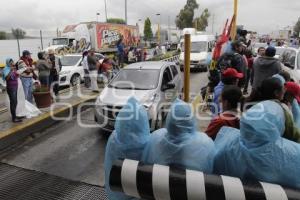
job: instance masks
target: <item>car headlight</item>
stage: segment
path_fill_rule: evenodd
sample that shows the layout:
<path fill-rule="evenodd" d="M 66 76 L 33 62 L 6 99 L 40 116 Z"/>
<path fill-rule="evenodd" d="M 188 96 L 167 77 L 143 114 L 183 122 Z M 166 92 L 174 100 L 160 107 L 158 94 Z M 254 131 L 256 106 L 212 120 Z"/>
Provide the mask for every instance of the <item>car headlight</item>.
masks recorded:
<path fill-rule="evenodd" d="M 66 75 L 71 73 L 71 71 L 64 71 L 60 72 L 60 75 Z"/>

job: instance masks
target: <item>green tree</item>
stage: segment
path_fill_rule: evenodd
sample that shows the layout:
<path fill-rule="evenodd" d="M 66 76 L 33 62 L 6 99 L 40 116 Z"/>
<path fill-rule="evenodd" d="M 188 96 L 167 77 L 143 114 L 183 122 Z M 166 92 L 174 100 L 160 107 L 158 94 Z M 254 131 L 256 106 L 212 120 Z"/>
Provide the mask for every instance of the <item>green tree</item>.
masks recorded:
<path fill-rule="evenodd" d="M 299 37 L 300 31 L 300 18 L 299 18 L 294 28 L 294 35 L 297 37 Z"/>
<path fill-rule="evenodd" d="M 209 9 L 205 9 L 201 15 L 200 17 L 196 18 L 195 17 L 194 23 L 196 27 L 197 30 L 200 31 L 205 31 L 208 25 L 208 20 L 210 16 L 210 14 L 208 10 Z"/>
<path fill-rule="evenodd" d="M 6 32 L 2 31 L 0 31 L 0 40 L 3 40 L 7 39 Z"/>
<path fill-rule="evenodd" d="M 152 39 L 153 37 L 153 33 L 151 25 L 151 22 L 149 18 L 148 17 L 145 21 L 144 26 L 144 37 L 146 41 L 148 41 Z"/>
<path fill-rule="evenodd" d="M 193 27 L 194 11 L 199 8 L 199 6 L 196 0 L 187 0 L 187 2 L 183 9 L 181 9 L 179 14 L 177 15 L 176 20 L 175 22 L 177 27 L 180 29 L 186 28 L 190 28 Z"/>
<path fill-rule="evenodd" d="M 120 18 L 109 18 L 108 20 L 107 18 L 107 23 L 120 24 L 126 24 L 125 20 Z"/>
<path fill-rule="evenodd" d="M 24 39 L 26 34 L 27 33 L 23 30 L 19 28 L 13 29 L 12 27 L 12 33 L 15 38 Z"/>

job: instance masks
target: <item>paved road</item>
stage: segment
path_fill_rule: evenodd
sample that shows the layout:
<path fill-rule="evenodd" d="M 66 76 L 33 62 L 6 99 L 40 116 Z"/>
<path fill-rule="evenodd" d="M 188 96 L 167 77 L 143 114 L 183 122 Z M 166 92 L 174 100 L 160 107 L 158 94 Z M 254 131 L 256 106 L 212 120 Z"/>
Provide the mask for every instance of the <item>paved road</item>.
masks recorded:
<path fill-rule="evenodd" d="M 98 128 L 83 128 L 78 125 L 76 117 L 72 121 L 60 123 L 56 126 L 44 131 L 41 135 L 37 133 L 38 137 L 9 152 L 9 153 L 2 157 L 1 161 L 13 165 L 55 175 L 73 180 L 85 182 L 90 184 L 104 186 L 104 176 L 103 165 L 105 148 L 108 136 L 100 132 Z M 206 73 L 196 73 L 191 75 L 191 91 L 197 93 L 207 82 L 207 77 Z M 93 110 L 91 109 L 81 114 L 81 117 L 85 123 L 94 124 L 93 117 Z"/>

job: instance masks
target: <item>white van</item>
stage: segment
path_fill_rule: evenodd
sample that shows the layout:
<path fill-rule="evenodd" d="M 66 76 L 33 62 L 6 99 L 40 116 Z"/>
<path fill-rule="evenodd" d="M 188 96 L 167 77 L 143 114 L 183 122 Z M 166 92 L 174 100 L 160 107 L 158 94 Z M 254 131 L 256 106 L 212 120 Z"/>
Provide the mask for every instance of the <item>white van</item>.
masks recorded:
<path fill-rule="evenodd" d="M 191 53 L 190 57 L 191 61 L 191 69 L 194 69 L 198 71 L 208 71 L 208 67 L 212 57 L 212 53 L 215 43 L 215 36 L 213 35 L 206 35 L 197 33 L 191 35 Z M 180 65 L 181 69 L 183 69 L 184 63 L 184 39 L 181 39 L 180 44 L 181 53 L 180 56 Z"/>

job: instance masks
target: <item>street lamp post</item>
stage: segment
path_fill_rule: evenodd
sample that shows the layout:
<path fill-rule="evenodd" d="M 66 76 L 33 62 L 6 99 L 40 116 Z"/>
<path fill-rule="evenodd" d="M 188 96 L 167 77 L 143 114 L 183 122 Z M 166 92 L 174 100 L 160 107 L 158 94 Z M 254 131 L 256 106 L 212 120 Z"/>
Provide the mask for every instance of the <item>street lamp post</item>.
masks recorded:
<path fill-rule="evenodd" d="M 106 23 L 108 19 L 107 14 L 107 0 L 104 0 L 105 6 L 105 11 Z"/>
<path fill-rule="evenodd" d="M 96 14 L 96 18 L 97 22 L 96 20 L 97 24 L 99 22 L 99 18 L 100 14 L 98 11 Z"/>
<path fill-rule="evenodd" d="M 161 42 L 161 32 L 160 27 L 161 19 L 161 15 L 162 14 L 158 13 L 155 15 L 159 17 L 158 25 L 157 36 L 158 44 L 162 43 Z"/>
<path fill-rule="evenodd" d="M 127 19 L 128 21 L 127 16 L 127 0 L 125 0 L 125 22 L 127 26 L 128 22 Z"/>

